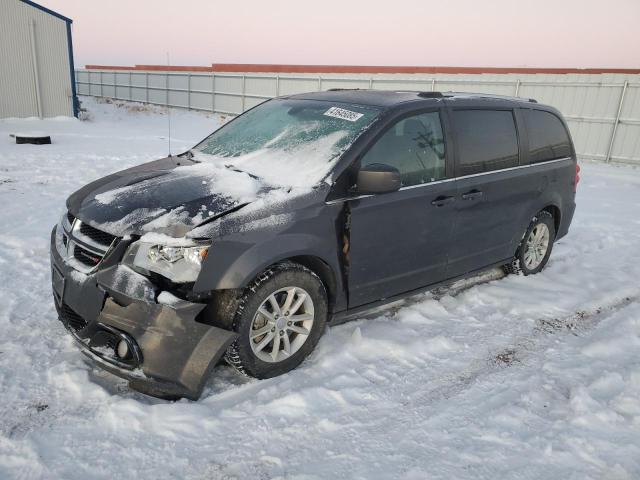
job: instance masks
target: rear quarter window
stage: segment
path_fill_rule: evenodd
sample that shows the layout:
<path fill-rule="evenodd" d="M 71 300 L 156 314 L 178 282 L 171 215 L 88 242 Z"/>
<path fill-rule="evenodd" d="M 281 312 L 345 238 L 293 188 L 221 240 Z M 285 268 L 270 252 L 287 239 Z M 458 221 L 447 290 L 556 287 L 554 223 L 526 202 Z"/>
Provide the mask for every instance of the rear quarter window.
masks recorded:
<path fill-rule="evenodd" d="M 572 155 L 571 141 L 565 127 L 558 117 L 552 113 L 540 110 L 525 110 L 524 115 L 526 120 L 529 142 L 529 159 L 530 163 L 536 163 L 568 157 Z"/>
<path fill-rule="evenodd" d="M 519 164 L 517 131 L 512 110 L 487 110 L 475 109 L 473 110 L 454 110 L 453 115 L 456 133 L 456 141 L 458 149 L 459 176 L 462 176 L 513 167 Z"/>

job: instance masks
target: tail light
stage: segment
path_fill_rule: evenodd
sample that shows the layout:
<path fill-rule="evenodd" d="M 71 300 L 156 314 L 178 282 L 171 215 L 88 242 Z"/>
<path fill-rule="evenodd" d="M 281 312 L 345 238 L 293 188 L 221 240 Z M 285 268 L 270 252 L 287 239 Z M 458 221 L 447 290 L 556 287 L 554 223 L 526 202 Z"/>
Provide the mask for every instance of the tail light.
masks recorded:
<path fill-rule="evenodd" d="M 578 184 L 580 181 L 580 171 L 581 169 L 579 164 L 577 162 L 576 165 L 576 171 L 574 181 L 574 190 L 573 188 L 574 193 L 576 193 Z"/>

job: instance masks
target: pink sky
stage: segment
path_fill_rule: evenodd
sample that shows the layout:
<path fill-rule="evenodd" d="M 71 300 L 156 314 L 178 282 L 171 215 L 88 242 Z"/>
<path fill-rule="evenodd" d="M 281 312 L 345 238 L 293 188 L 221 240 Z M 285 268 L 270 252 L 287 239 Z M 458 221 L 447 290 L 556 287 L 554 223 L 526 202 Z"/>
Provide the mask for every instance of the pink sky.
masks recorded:
<path fill-rule="evenodd" d="M 384 2 L 371 0 L 224 0 L 41 0 L 41 4 L 73 19 L 75 58 L 77 66 L 88 64 L 165 64 L 168 50 L 173 65 L 209 65 L 213 63 L 283 63 L 306 64 L 528 67 L 640 67 L 640 0 L 438 0 L 389 0 Z"/>

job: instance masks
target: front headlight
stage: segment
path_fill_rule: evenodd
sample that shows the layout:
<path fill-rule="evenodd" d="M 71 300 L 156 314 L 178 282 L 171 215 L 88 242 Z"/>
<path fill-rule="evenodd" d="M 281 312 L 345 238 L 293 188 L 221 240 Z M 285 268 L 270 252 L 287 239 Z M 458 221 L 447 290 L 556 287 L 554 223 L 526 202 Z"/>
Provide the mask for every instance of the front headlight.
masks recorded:
<path fill-rule="evenodd" d="M 171 246 L 137 241 L 130 246 L 124 258 L 124 263 L 137 268 L 157 273 L 177 283 L 194 282 L 200 272 L 202 263 L 207 256 L 209 245 Z"/>

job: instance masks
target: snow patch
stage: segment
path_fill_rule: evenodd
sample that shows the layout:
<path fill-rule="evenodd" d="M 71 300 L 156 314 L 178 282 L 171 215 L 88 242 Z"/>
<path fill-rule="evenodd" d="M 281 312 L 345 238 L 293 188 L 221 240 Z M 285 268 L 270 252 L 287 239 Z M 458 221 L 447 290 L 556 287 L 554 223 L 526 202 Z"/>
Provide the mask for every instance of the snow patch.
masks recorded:
<path fill-rule="evenodd" d="M 193 241 L 185 237 L 177 238 L 169 236 L 169 235 L 152 232 L 144 234 L 140 239 L 141 242 L 177 247 L 183 246 L 185 247 L 194 245 Z"/>
<path fill-rule="evenodd" d="M 153 287 L 149 280 L 144 276 L 133 270 L 129 267 L 125 265 L 117 265 L 114 277 L 114 281 L 111 286 L 113 289 L 130 297 L 137 298 L 153 298 L 155 294 Z"/>
<path fill-rule="evenodd" d="M 162 291 L 157 298 L 157 302 L 164 305 L 171 306 L 175 306 L 185 301 L 177 297 L 171 293 L 167 291 Z"/>
<path fill-rule="evenodd" d="M 132 226 L 144 222 L 148 225 L 154 221 L 163 217 L 166 213 L 166 209 L 161 208 L 157 209 L 143 208 L 139 208 L 134 210 L 119 220 L 112 222 L 105 222 L 94 225 L 98 228 L 117 236 L 124 236 Z M 169 224 L 169 220 L 165 218 L 165 220 L 159 220 L 160 225 L 164 223 Z M 172 216 L 171 212 L 167 215 Z M 170 218 L 176 218 L 174 216 Z"/>

